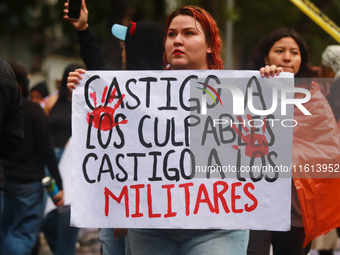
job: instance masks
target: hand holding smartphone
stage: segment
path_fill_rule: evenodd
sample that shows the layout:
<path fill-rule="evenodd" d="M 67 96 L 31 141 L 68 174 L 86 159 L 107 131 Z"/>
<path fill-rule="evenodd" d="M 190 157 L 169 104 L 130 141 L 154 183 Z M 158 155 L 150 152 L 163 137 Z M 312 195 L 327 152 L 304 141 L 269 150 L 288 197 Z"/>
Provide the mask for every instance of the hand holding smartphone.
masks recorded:
<path fill-rule="evenodd" d="M 78 20 L 80 16 L 81 6 L 82 0 L 69 0 L 68 3 L 68 15 L 69 19 L 73 19 Z"/>

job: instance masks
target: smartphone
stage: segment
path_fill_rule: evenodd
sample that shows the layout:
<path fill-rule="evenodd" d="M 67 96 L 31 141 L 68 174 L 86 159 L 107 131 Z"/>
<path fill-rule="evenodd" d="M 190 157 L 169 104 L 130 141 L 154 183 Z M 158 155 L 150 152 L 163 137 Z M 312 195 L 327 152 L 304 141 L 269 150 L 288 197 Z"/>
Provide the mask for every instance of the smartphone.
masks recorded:
<path fill-rule="evenodd" d="M 69 0 L 68 5 L 69 3 L 68 8 L 69 12 L 68 15 L 69 19 L 75 19 L 75 20 L 79 19 L 80 15 L 81 7 L 82 0 Z"/>

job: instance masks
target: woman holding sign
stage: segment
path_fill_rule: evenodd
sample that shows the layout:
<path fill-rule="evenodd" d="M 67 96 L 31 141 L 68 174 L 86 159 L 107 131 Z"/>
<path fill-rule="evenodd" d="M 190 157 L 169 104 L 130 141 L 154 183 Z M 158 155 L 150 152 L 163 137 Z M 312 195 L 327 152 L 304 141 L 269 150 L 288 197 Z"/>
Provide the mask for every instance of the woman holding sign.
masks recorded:
<path fill-rule="evenodd" d="M 167 20 L 165 45 L 164 62 L 172 70 L 194 70 L 217 69 L 223 69 L 223 64 L 220 57 L 221 41 L 218 28 L 216 23 L 210 15 L 204 10 L 198 7 L 192 6 L 187 6 L 174 11 Z M 204 229 L 197 230 L 191 229 L 129 229 L 129 234 L 132 254 L 141 254 L 145 255 L 160 254 L 166 255 L 189 254 L 202 254 L 227 255 L 246 254 L 246 248 L 248 240 L 248 231 L 242 230 Z"/>
<path fill-rule="evenodd" d="M 278 75 L 281 71 L 293 73 L 295 77 L 295 85 L 309 90 L 312 98 L 304 105 L 311 114 L 306 116 L 295 106 L 294 111 L 294 118 L 298 124 L 294 127 L 292 155 L 293 176 L 291 218 L 291 230 L 287 232 L 261 231 L 250 231 L 250 236 L 247 255 L 269 255 L 270 244 L 272 244 L 274 255 L 282 254 L 299 255 L 304 255 L 308 253 L 310 246 L 310 241 L 324 233 L 340 225 L 340 218 L 333 202 L 340 196 L 338 187 L 339 183 L 331 170 L 331 166 L 338 164 L 340 160 L 339 148 L 340 142 L 340 135 L 330 107 L 316 83 L 311 81 L 313 73 L 309 65 L 309 55 L 305 44 L 300 36 L 290 29 L 278 29 L 267 35 L 258 45 L 250 63 L 250 69 L 260 69 L 261 77 L 268 77 Z M 318 166 L 326 166 L 330 168 L 325 171 L 318 171 Z M 328 224 L 330 219 L 332 219 L 332 224 Z M 296 93 L 295 98 L 300 97 Z"/>
<path fill-rule="evenodd" d="M 195 6 L 185 6 L 173 12 L 168 19 L 166 26 L 166 31 L 164 61 L 169 70 L 193 70 L 224 69 L 220 55 L 221 45 L 221 40 L 216 22 L 205 10 Z M 203 254 L 226 255 L 245 255 L 249 236 L 249 231 L 245 230 L 203 229 L 129 229 L 129 235 L 132 254 L 153 255 L 159 254 L 166 255 L 189 254 L 196 255 Z M 71 73 L 68 79 L 68 88 L 75 88 L 75 83 L 78 84 L 85 70 L 77 70 Z"/>

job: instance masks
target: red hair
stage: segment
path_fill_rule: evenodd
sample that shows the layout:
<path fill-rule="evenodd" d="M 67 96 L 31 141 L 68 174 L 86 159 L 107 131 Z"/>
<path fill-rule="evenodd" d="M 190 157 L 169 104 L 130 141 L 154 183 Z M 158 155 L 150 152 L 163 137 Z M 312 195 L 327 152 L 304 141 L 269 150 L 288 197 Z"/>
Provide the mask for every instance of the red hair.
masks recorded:
<path fill-rule="evenodd" d="M 201 8 L 196 6 L 184 6 L 171 13 L 166 23 L 166 33 L 168 33 L 169 26 L 174 18 L 179 15 L 187 15 L 192 17 L 196 20 L 202 25 L 204 32 L 207 44 L 211 47 L 211 53 L 207 54 L 207 63 L 209 69 L 224 69 L 223 63 L 220 55 L 222 43 L 222 41 L 220 37 L 220 33 L 217 25 L 215 21 L 208 12 Z M 165 52 L 162 57 L 166 67 L 168 64 Z M 166 41 L 166 37 L 164 41 Z"/>

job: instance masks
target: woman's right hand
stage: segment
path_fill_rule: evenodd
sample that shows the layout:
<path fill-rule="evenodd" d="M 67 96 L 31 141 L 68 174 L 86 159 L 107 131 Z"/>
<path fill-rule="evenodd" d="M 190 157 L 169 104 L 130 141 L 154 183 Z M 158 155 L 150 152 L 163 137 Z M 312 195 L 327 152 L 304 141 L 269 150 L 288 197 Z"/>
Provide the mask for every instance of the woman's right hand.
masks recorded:
<path fill-rule="evenodd" d="M 67 87 L 69 90 L 76 89 L 76 85 L 80 84 L 80 82 L 82 78 L 82 74 L 83 74 L 87 71 L 83 69 L 77 69 L 74 71 L 69 73 L 69 75 L 67 79 Z"/>
<path fill-rule="evenodd" d="M 86 0 L 82 0 L 81 7 L 80 16 L 78 20 L 73 19 L 69 19 L 68 14 L 69 10 L 68 9 L 68 1 L 64 4 L 65 8 L 63 12 L 64 12 L 64 14 L 63 18 L 67 20 L 74 26 L 77 31 L 81 31 L 85 30 L 88 26 L 88 15 L 89 13 L 86 6 L 85 1 Z"/>

